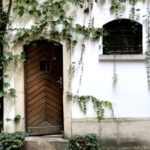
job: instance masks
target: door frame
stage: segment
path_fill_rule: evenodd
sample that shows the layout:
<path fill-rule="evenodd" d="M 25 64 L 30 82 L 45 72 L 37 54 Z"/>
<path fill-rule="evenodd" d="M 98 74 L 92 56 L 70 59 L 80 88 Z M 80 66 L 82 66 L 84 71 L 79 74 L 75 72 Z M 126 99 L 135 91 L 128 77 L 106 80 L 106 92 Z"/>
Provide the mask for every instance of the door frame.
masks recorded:
<path fill-rule="evenodd" d="M 69 135 L 67 136 L 71 136 L 72 132 L 71 120 L 72 116 L 71 109 L 72 102 L 67 99 L 67 92 L 69 91 L 70 87 L 70 75 L 68 70 L 69 70 L 71 62 L 70 52 L 67 50 L 67 46 L 65 42 L 61 42 L 63 43 L 58 43 L 62 45 L 62 55 L 63 59 L 62 57 L 63 63 L 63 97 L 62 95 L 63 103 L 63 120 L 64 134 Z M 25 76 L 26 78 L 26 69 L 25 64 L 26 66 L 26 60 L 24 63 L 24 114 L 25 118 L 24 123 L 24 130 L 27 131 L 27 127 L 26 110 L 26 94 L 25 92 L 26 84 L 25 80 L 26 82 Z M 25 47 L 24 45 L 23 50 L 25 53 Z M 31 43 L 35 41 L 31 41 L 30 43 Z M 37 41 L 39 40 L 34 40 Z"/>

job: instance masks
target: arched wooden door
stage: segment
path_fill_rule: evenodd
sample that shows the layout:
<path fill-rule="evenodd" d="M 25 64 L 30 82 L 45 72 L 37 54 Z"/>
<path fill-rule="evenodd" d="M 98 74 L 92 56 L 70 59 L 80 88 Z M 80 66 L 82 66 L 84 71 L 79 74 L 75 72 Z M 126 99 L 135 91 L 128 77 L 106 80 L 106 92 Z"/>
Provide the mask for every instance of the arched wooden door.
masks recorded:
<path fill-rule="evenodd" d="M 62 45 L 56 43 L 45 41 L 37 41 L 39 42 L 34 42 L 27 46 L 25 46 L 26 59 L 25 66 L 25 91 L 26 95 L 25 99 L 26 103 L 26 128 L 27 132 L 31 135 L 54 134 L 62 133 L 61 132 L 63 129 L 63 97 L 62 99 L 63 91 L 63 78 L 62 51 Z"/>

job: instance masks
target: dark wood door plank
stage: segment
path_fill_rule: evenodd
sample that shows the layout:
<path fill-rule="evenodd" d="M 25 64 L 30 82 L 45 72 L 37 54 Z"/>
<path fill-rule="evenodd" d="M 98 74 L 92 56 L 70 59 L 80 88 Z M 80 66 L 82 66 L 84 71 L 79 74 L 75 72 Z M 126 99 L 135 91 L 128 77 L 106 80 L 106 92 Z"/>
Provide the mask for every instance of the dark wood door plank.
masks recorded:
<path fill-rule="evenodd" d="M 62 47 L 60 46 L 55 46 L 50 42 L 44 43 L 40 42 L 32 45 L 29 45 L 26 49 L 26 53 L 27 59 L 25 69 L 26 67 L 26 74 L 25 72 L 26 79 L 25 83 L 26 99 L 26 112 L 27 132 L 28 132 L 32 135 L 45 134 L 49 134 L 61 132 L 63 129 L 63 105 L 62 98 L 63 88 L 60 88 L 60 86 L 58 82 L 57 82 L 62 75 L 63 70 L 62 67 Z M 45 60 L 49 62 L 50 67 L 48 71 L 46 70 L 40 70 L 40 61 L 42 61 Z M 50 130 L 53 129 L 53 131 Z M 44 132 L 47 131 L 47 133 Z"/>

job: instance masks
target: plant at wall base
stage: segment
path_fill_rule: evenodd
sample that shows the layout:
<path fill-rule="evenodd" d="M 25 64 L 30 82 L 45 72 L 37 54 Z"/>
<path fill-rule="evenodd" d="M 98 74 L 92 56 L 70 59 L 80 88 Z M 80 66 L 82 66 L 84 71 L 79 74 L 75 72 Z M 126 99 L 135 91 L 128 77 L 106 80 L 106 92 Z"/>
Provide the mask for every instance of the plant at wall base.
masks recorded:
<path fill-rule="evenodd" d="M 23 144 L 25 143 L 23 143 L 25 136 L 26 135 L 22 132 L 17 132 L 13 133 L 0 133 L 0 150 L 23 150 Z"/>
<path fill-rule="evenodd" d="M 68 148 L 67 146 L 66 150 L 102 150 L 101 146 L 98 146 L 98 143 L 97 138 L 95 134 L 88 134 L 83 136 L 79 135 L 75 135 L 68 139 L 69 141 Z"/>

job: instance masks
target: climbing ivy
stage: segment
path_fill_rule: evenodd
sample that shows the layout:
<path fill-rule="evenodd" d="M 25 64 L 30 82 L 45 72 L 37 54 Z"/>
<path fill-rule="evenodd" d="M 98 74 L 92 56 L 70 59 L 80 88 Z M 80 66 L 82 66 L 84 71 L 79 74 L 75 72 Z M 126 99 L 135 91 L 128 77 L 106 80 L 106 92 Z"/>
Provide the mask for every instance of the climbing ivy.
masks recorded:
<path fill-rule="evenodd" d="M 66 40 L 69 44 L 76 39 L 72 36 L 74 33 L 81 34 L 85 37 L 88 38 L 95 40 L 98 40 L 103 33 L 103 30 L 100 28 L 95 28 L 92 26 L 87 27 L 84 25 L 76 24 L 72 24 L 74 17 L 68 16 L 66 8 L 68 4 L 70 8 L 74 6 L 71 5 L 75 5 L 77 7 L 83 8 L 83 12 L 88 14 L 90 10 L 90 6 L 93 5 L 94 1 L 95 0 L 89 0 L 85 1 L 81 0 L 68 0 L 70 1 L 65 0 L 61 0 L 45 1 L 44 3 L 40 3 L 36 0 L 16 0 L 15 4 L 14 2 L 13 12 L 20 17 L 29 16 L 35 17 L 35 19 L 39 21 L 37 21 L 32 25 L 30 29 L 21 28 L 17 29 L 16 38 L 17 39 L 13 42 L 16 42 L 16 40 L 22 40 L 26 41 L 32 37 L 36 34 L 44 35 L 44 38 L 46 34 L 51 39 L 57 40 L 55 41 Z M 110 9 L 116 12 L 120 9 L 120 6 L 126 2 L 129 2 L 133 7 L 131 8 L 131 12 L 133 15 L 135 10 L 134 5 L 139 1 L 145 1 L 143 0 L 111 0 L 111 5 Z M 51 25 L 51 29 L 49 35 L 47 32 L 47 25 Z M 57 25 L 61 25 L 63 26 L 61 31 L 58 31 Z M 71 47 L 70 45 L 69 48 Z"/>
<path fill-rule="evenodd" d="M 93 107 L 97 115 L 97 119 L 100 121 L 104 116 L 105 108 L 111 111 L 111 115 L 114 116 L 113 108 L 112 103 L 107 100 L 101 100 L 96 98 L 96 97 L 88 95 L 84 96 L 74 95 L 71 93 L 67 93 L 69 99 L 73 99 L 73 101 L 77 102 L 79 105 L 81 111 L 85 114 L 87 113 L 87 105 L 90 101 L 91 103 L 92 101 Z"/>
<path fill-rule="evenodd" d="M 26 15 L 30 15 L 36 17 L 38 17 L 38 21 L 33 24 L 30 29 L 26 29 L 22 28 L 17 31 L 16 35 L 17 39 L 21 40 L 25 38 L 28 38 L 34 34 L 40 33 L 40 34 L 44 32 L 44 29 L 48 26 L 46 25 L 50 25 L 52 29 L 50 35 L 47 35 L 54 39 L 59 41 L 60 39 L 63 40 L 68 40 L 69 42 L 73 41 L 73 39 L 72 34 L 75 33 L 81 34 L 85 37 L 88 38 L 92 38 L 97 40 L 102 34 L 102 29 L 98 28 L 88 27 L 83 26 L 85 25 L 75 24 L 74 27 L 72 23 L 73 19 L 71 16 L 67 16 L 65 9 L 65 5 L 69 4 L 67 3 L 69 2 L 65 0 L 53 1 L 47 1 L 41 4 L 34 0 L 33 1 L 29 0 L 24 1 L 20 0 L 17 0 L 13 9 L 14 13 L 15 13 L 21 17 Z M 71 3 L 76 5 L 80 3 L 80 5 L 84 3 L 80 0 L 81 1 L 74 1 L 76 0 L 72 1 L 68 1 Z M 61 31 L 58 31 L 57 29 L 57 25 L 62 25 L 63 27 Z"/>
<path fill-rule="evenodd" d="M 13 61 L 20 61 L 24 60 L 24 55 L 22 52 L 19 56 L 19 54 L 14 54 L 11 52 L 4 52 L 3 55 L 0 56 L 0 69 L 5 71 L 5 69 L 8 65 L 10 63 Z M 0 80 L 3 80 L 3 88 L 0 92 L 0 97 L 8 96 L 11 97 L 16 97 L 16 90 L 14 88 L 10 88 L 9 77 L 9 75 L 5 74 L 1 76 L 0 75 Z"/>
<path fill-rule="evenodd" d="M 32 41 L 37 39 L 42 39 L 46 38 L 57 42 L 64 41 L 66 42 L 68 50 L 73 50 L 78 40 L 78 36 L 80 35 L 83 37 L 83 41 L 81 51 L 81 56 L 79 60 L 79 65 L 82 65 L 81 70 L 83 73 L 83 61 L 82 63 L 83 58 L 84 50 L 85 49 L 84 40 L 89 39 L 95 41 L 99 40 L 101 36 L 105 33 L 102 28 L 96 28 L 93 26 L 94 22 L 94 18 L 89 18 L 92 20 L 87 27 L 85 24 L 73 24 L 76 17 L 75 14 L 72 15 L 68 13 L 67 8 L 71 9 L 75 7 L 82 10 L 85 16 L 85 17 L 91 13 L 94 3 L 104 4 L 107 0 L 46 0 L 42 3 L 37 0 L 17 0 L 13 2 L 13 12 L 15 16 L 21 19 L 25 17 L 28 18 L 33 18 L 33 24 L 28 28 L 23 27 L 13 28 L 11 25 L 11 21 L 6 13 L 3 13 L 3 19 L 1 19 L 0 26 L 3 30 L 0 31 L 0 41 L 4 46 L 12 41 L 14 47 L 18 42 L 22 42 L 22 44 L 27 44 Z M 104 112 L 104 107 L 108 107 L 112 112 L 112 104 L 107 101 L 101 101 L 92 96 L 83 96 L 73 95 L 72 97 L 78 101 L 81 110 L 86 114 L 86 105 L 88 101 L 91 101 L 99 119 L 103 118 Z M 136 13 L 135 4 L 138 2 L 144 2 L 147 0 L 111 0 L 110 10 L 114 12 L 118 15 L 119 11 L 126 2 L 128 2 L 132 5 L 130 18 L 134 19 L 135 11 Z M 22 54 L 17 55 L 12 52 L 8 52 L 2 54 L 0 58 L 0 69 L 4 71 L 8 64 L 13 61 L 24 60 L 24 55 Z M 4 83 L 4 89 L 8 88 L 5 92 L 5 90 L 0 91 L 0 97 L 8 95 L 15 97 L 15 89 L 9 88 L 8 75 L 4 75 L 0 77 Z M 5 28 L 2 27 L 8 25 L 7 32 L 15 33 L 14 39 L 12 40 L 12 37 L 6 38 L 5 33 Z M 79 87 L 81 82 L 82 73 L 81 73 Z"/>

